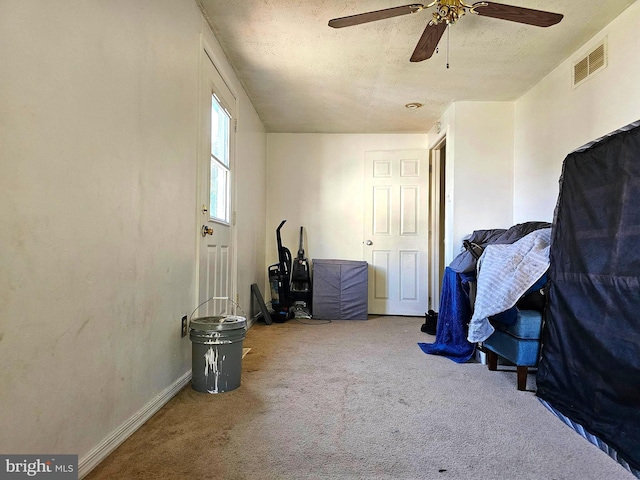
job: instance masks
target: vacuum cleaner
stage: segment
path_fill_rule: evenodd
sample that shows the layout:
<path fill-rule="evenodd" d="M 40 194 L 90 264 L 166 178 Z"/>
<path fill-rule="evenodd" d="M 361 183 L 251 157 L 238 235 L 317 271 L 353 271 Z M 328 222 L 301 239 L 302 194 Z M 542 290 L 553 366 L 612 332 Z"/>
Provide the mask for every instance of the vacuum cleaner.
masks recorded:
<path fill-rule="evenodd" d="M 280 323 L 285 322 L 289 317 L 290 297 L 289 293 L 290 283 L 291 261 L 291 253 L 288 248 L 284 247 L 282 244 L 280 231 L 286 220 L 283 220 L 276 230 L 277 245 L 279 262 L 268 267 L 268 274 L 271 287 L 272 303 L 272 308 L 274 312 L 272 316 L 273 321 Z"/>
<path fill-rule="evenodd" d="M 290 294 L 292 303 L 291 308 L 294 318 L 311 318 L 311 279 L 308 261 L 305 257 L 303 245 L 303 228 L 301 225 L 300 230 L 300 236 L 299 247 L 296 258 L 292 260 Z"/>
<path fill-rule="evenodd" d="M 291 318 L 311 318 L 311 280 L 308 260 L 304 257 L 303 238 L 303 226 L 300 230 L 300 243 L 297 257 L 293 260 L 290 250 L 282 245 L 280 230 L 287 220 L 283 220 L 276 230 L 278 254 L 279 262 L 268 267 L 269 280 L 271 288 L 272 308 L 274 312 L 272 316 L 273 321 L 281 323 Z"/>

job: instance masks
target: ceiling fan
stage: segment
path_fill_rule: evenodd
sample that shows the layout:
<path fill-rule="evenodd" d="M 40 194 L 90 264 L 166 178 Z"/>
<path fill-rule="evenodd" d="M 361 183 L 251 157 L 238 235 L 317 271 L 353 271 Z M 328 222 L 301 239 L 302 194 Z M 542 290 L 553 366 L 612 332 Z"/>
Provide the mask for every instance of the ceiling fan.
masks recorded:
<path fill-rule="evenodd" d="M 413 4 L 379 10 L 343 17 L 332 19 L 327 24 L 334 28 L 342 28 L 413 13 L 435 6 L 436 8 L 432 16 L 417 44 L 409 61 L 418 62 L 431 58 L 447 26 L 451 25 L 468 12 L 479 15 L 542 27 L 548 27 L 558 23 L 564 18 L 561 14 L 491 2 L 480 1 L 470 5 L 466 4 L 461 0 L 434 0 L 429 5 Z"/>

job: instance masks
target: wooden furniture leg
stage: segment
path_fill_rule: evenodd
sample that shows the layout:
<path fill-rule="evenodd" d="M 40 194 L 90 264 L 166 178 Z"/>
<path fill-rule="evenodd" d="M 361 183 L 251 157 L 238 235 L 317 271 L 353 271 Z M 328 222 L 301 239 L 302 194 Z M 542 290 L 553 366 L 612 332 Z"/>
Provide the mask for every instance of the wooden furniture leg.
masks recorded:
<path fill-rule="evenodd" d="M 527 390 L 526 389 L 528 371 L 528 367 L 526 366 L 517 366 L 517 389 L 521 391 Z"/>
<path fill-rule="evenodd" d="M 496 371 L 497 369 L 497 365 L 498 357 L 496 353 L 492 351 L 487 349 L 486 352 L 488 369 L 491 371 Z"/>

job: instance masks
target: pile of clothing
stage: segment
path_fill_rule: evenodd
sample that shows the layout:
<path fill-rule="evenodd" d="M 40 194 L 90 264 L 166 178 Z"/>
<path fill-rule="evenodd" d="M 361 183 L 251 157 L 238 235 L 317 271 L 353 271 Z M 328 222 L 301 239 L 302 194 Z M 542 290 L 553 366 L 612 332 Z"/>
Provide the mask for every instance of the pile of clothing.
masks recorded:
<path fill-rule="evenodd" d="M 419 343 L 420 348 L 426 353 L 444 356 L 459 363 L 467 362 L 474 355 L 475 343 L 485 341 L 496 329 L 516 321 L 517 308 L 543 309 L 543 287 L 546 282 L 546 272 L 548 268 L 551 224 L 547 222 L 526 222 L 507 229 L 477 230 L 464 241 L 465 249 L 446 267 L 443 279 L 435 344 Z"/>

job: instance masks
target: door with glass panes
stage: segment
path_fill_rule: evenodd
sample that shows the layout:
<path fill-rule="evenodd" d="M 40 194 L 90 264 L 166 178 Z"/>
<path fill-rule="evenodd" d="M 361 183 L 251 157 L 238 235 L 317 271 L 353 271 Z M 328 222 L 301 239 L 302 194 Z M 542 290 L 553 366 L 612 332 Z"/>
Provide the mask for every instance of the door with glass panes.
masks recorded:
<path fill-rule="evenodd" d="M 233 283 L 233 273 L 234 257 L 232 237 L 232 179 L 234 152 L 235 118 L 235 98 L 216 69 L 208 55 L 202 54 L 201 106 L 201 134 L 199 168 L 199 216 L 201 220 L 198 224 L 199 250 L 199 304 L 207 302 L 198 309 L 197 316 L 231 313 L 232 302 L 224 299 L 234 300 Z"/>

